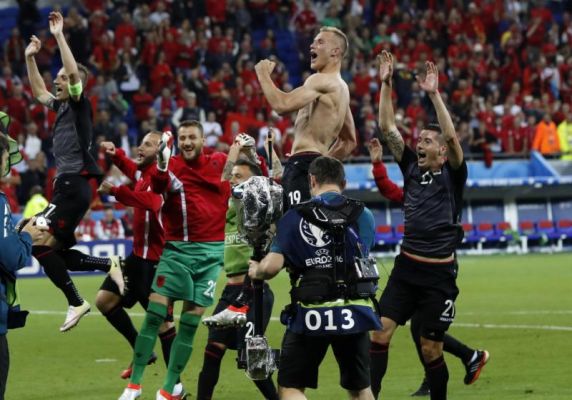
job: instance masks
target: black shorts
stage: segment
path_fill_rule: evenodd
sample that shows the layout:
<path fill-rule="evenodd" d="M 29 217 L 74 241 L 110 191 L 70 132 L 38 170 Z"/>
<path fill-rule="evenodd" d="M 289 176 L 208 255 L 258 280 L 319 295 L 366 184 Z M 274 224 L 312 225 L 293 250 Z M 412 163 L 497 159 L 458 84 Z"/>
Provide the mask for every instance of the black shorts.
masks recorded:
<path fill-rule="evenodd" d="M 340 373 L 340 385 L 347 390 L 357 391 L 370 387 L 370 357 L 369 353 L 370 341 L 368 332 L 365 332 L 349 335 L 310 336 L 294 333 L 287 330 L 283 338 L 280 359 L 280 366 L 277 380 L 280 387 L 293 388 L 318 388 L 318 373 L 319 367 L 330 345 L 338 364 Z"/>
<path fill-rule="evenodd" d="M 155 272 L 158 261 L 152 261 L 141 258 L 131 253 L 125 260 L 123 271 L 123 275 L 125 279 L 125 289 L 122 297 L 121 306 L 125 308 L 132 308 L 138 301 L 144 309 L 147 309 L 148 301 Z M 99 290 L 105 290 L 120 295 L 119 290 L 115 282 L 107 275 Z"/>
<path fill-rule="evenodd" d="M 39 215 L 45 216 L 49 221 L 50 231 L 63 248 L 69 248 L 75 245 L 76 241 L 74 232 L 79 223 L 90 206 L 92 194 L 91 187 L 87 178 L 80 175 L 62 175 L 57 177 L 54 183 L 54 194 L 51 202 Z"/>
<path fill-rule="evenodd" d="M 321 156 L 321 153 L 311 152 L 303 152 L 295 154 L 289 158 L 285 165 L 281 183 L 283 188 L 284 204 L 284 212 L 286 212 L 292 205 L 307 201 L 311 198 L 308 174 L 309 166 L 313 160 Z"/>
<path fill-rule="evenodd" d="M 209 342 L 215 342 L 224 344 L 228 349 L 237 350 L 244 348 L 245 337 L 250 337 L 254 335 L 254 307 L 251 305 L 247 314 L 247 322 L 243 327 L 226 329 L 216 329 L 213 327 L 209 327 L 209 334 L 208 338 Z M 242 290 L 243 283 L 237 284 L 227 284 L 224 289 L 220 298 L 213 312 L 215 314 L 227 308 Z M 270 320 L 272 309 L 274 302 L 274 295 L 268 284 L 264 282 L 263 291 L 263 331 L 265 331 Z"/>
<path fill-rule="evenodd" d="M 455 301 L 459 292 L 456 284 L 457 266 L 456 261 L 444 264 L 420 262 L 400 253 L 396 258 L 393 270 L 379 301 L 382 317 L 386 317 L 403 326 L 414 314 L 421 327 L 422 336 L 439 341 L 442 340 L 442 335 L 449 327 L 455 317 Z"/>

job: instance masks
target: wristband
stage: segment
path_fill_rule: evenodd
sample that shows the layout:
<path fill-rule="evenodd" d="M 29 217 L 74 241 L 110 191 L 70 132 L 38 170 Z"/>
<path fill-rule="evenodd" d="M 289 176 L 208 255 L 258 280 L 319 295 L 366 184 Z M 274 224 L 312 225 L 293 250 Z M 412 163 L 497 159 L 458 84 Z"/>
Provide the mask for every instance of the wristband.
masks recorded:
<path fill-rule="evenodd" d="M 70 95 L 75 97 L 81 95 L 83 88 L 81 80 L 74 84 L 68 84 L 68 91 Z"/>

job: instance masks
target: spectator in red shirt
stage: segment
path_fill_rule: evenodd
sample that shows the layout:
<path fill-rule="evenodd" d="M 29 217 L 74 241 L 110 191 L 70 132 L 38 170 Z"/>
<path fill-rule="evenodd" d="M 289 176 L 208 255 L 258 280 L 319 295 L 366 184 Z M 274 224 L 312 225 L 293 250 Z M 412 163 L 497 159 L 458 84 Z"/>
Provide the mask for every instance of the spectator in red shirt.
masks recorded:
<path fill-rule="evenodd" d="M 146 119 L 148 115 L 148 109 L 152 106 L 154 99 L 152 95 L 148 93 L 146 85 L 141 85 L 137 93 L 133 95 L 132 100 L 134 111 L 135 116 L 138 121 L 142 121 Z"/>
<path fill-rule="evenodd" d="M 313 10 L 312 1 L 310 0 L 304 0 L 302 10 L 295 16 L 294 21 L 296 32 L 296 39 L 299 53 L 301 54 L 303 65 L 309 65 L 310 57 L 310 45 L 313 39 L 313 35 L 318 23 L 315 11 Z"/>
<path fill-rule="evenodd" d="M 162 88 L 169 87 L 174 77 L 172 70 L 169 65 L 166 61 L 165 54 L 162 50 L 157 53 L 157 60 L 155 66 L 152 68 L 150 76 L 151 90 L 151 95 L 156 95 L 160 92 Z"/>
<path fill-rule="evenodd" d="M 88 210 L 82 219 L 79 223 L 75 231 L 75 236 L 78 241 L 90 242 L 96 239 L 95 226 L 95 222 L 92 218 L 91 214 L 91 210 Z"/>
<path fill-rule="evenodd" d="M 426 121 L 426 113 L 424 109 L 421 104 L 419 95 L 413 94 L 411 102 L 406 109 L 405 113 L 405 117 L 409 118 L 411 121 L 415 121 L 419 120 Z"/>
<path fill-rule="evenodd" d="M 248 110 L 247 114 L 250 116 L 254 116 L 262 107 L 262 102 L 260 96 L 255 92 L 253 86 L 247 83 L 244 87 L 244 96 L 239 99 L 239 103 L 246 104 Z"/>
<path fill-rule="evenodd" d="M 531 18 L 526 33 L 526 37 L 528 45 L 536 47 L 541 47 L 545 37 L 546 31 L 545 24 L 541 15 L 537 14 Z"/>
<path fill-rule="evenodd" d="M 161 92 L 161 96 L 156 98 L 153 104 L 153 108 L 157 114 L 159 119 L 159 123 L 162 127 L 168 125 L 170 126 L 171 120 L 172 117 L 177 108 L 176 102 L 172 99 L 171 91 L 168 87 L 164 87 Z"/>
<path fill-rule="evenodd" d="M 96 222 L 95 229 L 96 238 L 100 240 L 121 239 L 125 237 L 123 226 L 120 219 L 115 217 L 113 208 L 111 206 L 107 206 L 104 211 L 104 215 L 102 219 Z"/>
<path fill-rule="evenodd" d="M 529 139 L 527 133 L 525 129 L 523 129 L 525 123 L 524 118 L 524 114 L 520 113 L 514 117 L 512 121 L 512 125 L 506 129 L 506 143 L 507 144 L 503 143 L 503 149 L 507 154 L 526 155 L 528 151 L 529 145 Z"/>
<path fill-rule="evenodd" d="M 93 52 L 89 60 L 92 65 L 95 66 L 100 73 L 112 73 L 119 67 L 119 61 L 117 57 L 117 50 L 111 41 L 109 36 L 107 33 L 103 33 L 100 38 L 100 42 L 93 50 Z"/>
<path fill-rule="evenodd" d="M 21 124 L 24 124 L 29 118 L 28 101 L 23 95 L 23 88 L 22 84 L 16 84 L 12 86 L 11 95 L 7 101 L 7 113 L 12 117 L 13 121 L 16 120 Z"/>
<path fill-rule="evenodd" d="M 167 31 L 164 39 L 161 45 L 161 49 L 165 52 L 165 60 L 167 64 L 171 65 L 175 65 L 180 47 L 176 40 L 176 39 L 172 32 Z"/>
<path fill-rule="evenodd" d="M 137 35 L 136 29 L 132 21 L 131 14 L 126 12 L 121 15 L 122 21 L 115 29 L 115 46 L 118 48 L 122 46 L 125 38 L 130 38 L 132 43 L 136 43 Z"/>
<path fill-rule="evenodd" d="M 23 72 L 22 68 L 24 64 L 24 56 L 25 44 L 23 39 L 18 28 L 12 28 L 10 37 L 5 41 L 4 46 L 4 61 L 6 65 L 11 65 L 12 69 L 18 74 Z"/>
<path fill-rule="evenodd" d="M 106 34 L 107 28 L 107 24 L 109 17 L 102 10 L 98 9 L 90 14 L 89 19 L 90 37 L 91 35 L 92 46 L 95 46 L 100 43 L 100 39 Z"/>
<path fill-rule="evenodd" d="M 145 42 L 143 46 L 143 51 L 142 49 L 140 60 L 144 65 L 150 69 L 153 67 L 157 58 L 157 53 L 159 50 L 159 45 L 157 35 L 154 31 L 151 31 L 146 34 L 145 38 Z"/>
<path fill-rule="evenodd" d="M 373 79 L 370 75 L 369 72 L 364 64 L 360 62 L 359 66 L 357 67 L 357 71 L 353 78 L 353 81 L 355 85 L 355 96 L 360 98 L 369 93 L 370 89 L 370 84 Z"/>

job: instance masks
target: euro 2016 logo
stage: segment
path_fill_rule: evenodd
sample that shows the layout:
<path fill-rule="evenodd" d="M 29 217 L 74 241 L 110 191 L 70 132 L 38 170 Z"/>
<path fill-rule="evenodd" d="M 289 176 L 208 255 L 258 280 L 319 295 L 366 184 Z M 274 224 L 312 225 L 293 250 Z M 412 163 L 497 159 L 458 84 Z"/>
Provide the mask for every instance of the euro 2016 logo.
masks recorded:
<path fill-rule="evenodd" d="M 323 247 L 329 244 L 331 241 L 329 234 L 325 232 L 320 228 L 302 219 L 300 222 L 300 233 L 305 242 L 312 246 L 317 247 Z"/>

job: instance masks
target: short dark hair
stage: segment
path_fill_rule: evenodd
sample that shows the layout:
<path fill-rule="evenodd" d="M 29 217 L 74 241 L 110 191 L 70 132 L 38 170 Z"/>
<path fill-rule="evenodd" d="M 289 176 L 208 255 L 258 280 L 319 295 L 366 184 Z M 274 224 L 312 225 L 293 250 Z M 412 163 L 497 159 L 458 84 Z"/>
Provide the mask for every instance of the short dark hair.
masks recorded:
<path fill-rule="evenodd" d="M 442 130 L 440 126 L 437 122 L 430 122 L 425 125 L 424 126 L 422 130 L 426 130 L 428 131 L 435 132 L 436 133 L 436 137 L 438 141 L 441 145 L 445 145 L 446 144 L 445 139 L 442 133 Z"/>
<path fill-rule="evenodd" d="M 259 165 L 249 160 L 243 159 L 239 159 L 235 162 L 235 166 L 247 166 L 254 177 L 255 176 L 262 176 L 263 174 L 261 169 Z"/>
<path fill-rule="evenodd" d="M 195 120 L 186 120 L 181 122 L 180 121 L 179 127 L 178 125 L 177 131 L 182 128 L 185 127 L 197 127 L 199 130 L 202 136 L 204 136 L 204 132 L 202 124 L 199 121 Z"/>
<path fill-rule="evenodd" d="M 424 126 L 423 129 L 424 130 L 434 131 L 440 134 L 442 133 L 442 131 L 440 125 L 436 122 L 430 122 Z"/>
<path fill-rule="evenodd" d="M 345 173 L 343 165 L 339 160 L 326 156 L 321 156 L 312 161 L 309 167 L 309 175 L 315 176 L 316 183 L 320 185 L 327 184 L 334 184 L 343 187 L 345 180 Z"/>
<path fill-rule="evenodd" d="M 77 63 L 78 72 L 80 76 L 81 81 L 84 88 L 85 89 L 87 85 L 89 74 L 89 69 L 84 65 L 80 63 Z M 83 78 L 82 76 L 83 73 Z"/>

